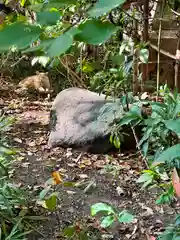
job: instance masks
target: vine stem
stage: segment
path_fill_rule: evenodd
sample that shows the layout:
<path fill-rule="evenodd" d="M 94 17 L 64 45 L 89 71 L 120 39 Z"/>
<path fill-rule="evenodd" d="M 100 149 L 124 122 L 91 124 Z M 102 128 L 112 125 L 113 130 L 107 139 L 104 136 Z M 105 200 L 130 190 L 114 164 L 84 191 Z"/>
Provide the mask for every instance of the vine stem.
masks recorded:
<path fill-rule="evenodd" d="M 158 50 L 157 65 L 157 91 L 156 98 L 156 102 L 158 101 L 159 93 L 160 76 L 160 46 L 161 40 L 162 24 L 162 17 L 165 5 L 165 1 L 163 1 L 162 6 L 160 17 L 159 31 L 158 34 Z"/>

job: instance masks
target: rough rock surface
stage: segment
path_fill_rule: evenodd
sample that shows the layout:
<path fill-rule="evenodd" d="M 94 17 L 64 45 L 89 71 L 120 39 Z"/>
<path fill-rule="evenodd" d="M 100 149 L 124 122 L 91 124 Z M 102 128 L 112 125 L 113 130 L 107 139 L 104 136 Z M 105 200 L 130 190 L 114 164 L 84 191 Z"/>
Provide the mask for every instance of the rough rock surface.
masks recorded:
<path fill-rule="evenodd" d="M 96 153 L 108 152 L 112 147 L 109 141 L 109 123 L 111 123 L 115 116 L 117 117 L 125 113 L 122 107 L 119 102 L 114 102 L 111 98 L 105 99 L 105 95 L 100 95 L 96 93 L 83 89 L 73 87 L 62 91 L 57 95 L 53 103 L 50 116 L 50 126 L 51 130 L 48 143 L 50 147 L 60 146 L 69 147 L 83 148 L 84 150 Z M 118 111 L 118 116 L 116 115 Z"/>

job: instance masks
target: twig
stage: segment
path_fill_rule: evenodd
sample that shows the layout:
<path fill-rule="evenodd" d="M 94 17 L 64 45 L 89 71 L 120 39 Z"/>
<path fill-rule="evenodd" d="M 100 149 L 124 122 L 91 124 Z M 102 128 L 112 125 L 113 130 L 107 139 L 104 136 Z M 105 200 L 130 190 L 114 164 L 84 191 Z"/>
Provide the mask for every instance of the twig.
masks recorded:
<path fill-rule="evenodd" d="M 144 4 L 143 19 L 143 40 L 145 43 L 148 42 L 149 38 L 149 22 L 148 18 L 149 14 L 149 0 L 144 0 Z M 141 66 L 142 70 L 142 74 L 143 78 L 142 76 L 141 88 L 141 92 L 144 92 L 144 88 L 146 77 L 144 76 L 148 76 L 148 64 L 142 64 Z"/>
<path fill-rule="evenodd" d="M 11 67 L 13 67 L 17 65 L 22 59 L 26 58 L 26 56 L 24 54 L 22 57 L 17 60 L 19 61 L 17 61 L 10 66 Z"/>
<path fill-rule="evenodd" d="M 159 92 L 160 76 L 160 48 L 161 38 L 162 24 L 162 20 L 160 20 L 159 28 L 158 39 L 158 55 L 157 62 L 158 60 L 157 67 L 157 90 L 156 97 L 156 101 L 158 101 Z M 162 7 L 161 11 L 160 15 L 161 13 L 160 17 L 162 18 L 164 10 L 165 5 L 165 1 L 164 0 L 162 4 L 161 8 Z"/>
<path fill-rule="evenodd" d="M 135 47 L 135 46 L 134 44 L 133 54 L 134 52 L 133 57 L 133 94 L 136 94 L 138 91 L 139 86 L 138 79 L 138 51 Z M 138 24 L 136 20 L 133 20 L 133 26 L 135 33 L 134 33 L 136 37 L 138 26 Z"/>
<path fill-rule="evenodd" d="M 178 76 L 179 70 L 180 58 L 179 54 L 180 48 L 180 27 L 179 30 L 177 42 L 176 57 L 176 61 L 174 69 L 175 67 L 175 74 L 174 85 L 177 89 L 178 87 Z"/>
<path fill-rule="evenodd" d="M 176 60 L 176 56 L 162 49 L 159 49 L 159 52 L 164 55 L 172 59 Z M 149 44 L 154 50 L 158 51 L 158 47 L 155 45 L 151 43 Z"/>
<path fill-rule="evenodd" d="M 143 156 L 140 146 L 137 144 L 139 144 L 139 140 L 135 131 L 134 127 L 131 127 L 131 128 L 133 132 L 134 137 L 136 142 L 136 145 L 139 151 L 143 161 L 144 161 L 145 164 L 147 168 L 149 168 L 146 157 Z"/>
<path fill-rule="evenodd" d="M 68 70 L 70 74 L 74 77 L 75 77 L 76 80 L 77 78 L 76 83 L 80 83 L 82 86 L 83 87 L 87 88 L 86 87 L 86 86 L 83 81 L 75 72 L 70 69 L 72 68 L 68 68 L 70 67 L 66 65 L 63 63 L 64 62 L 60 60 L 60 61 L 63 66 L 63 67 L 67 69 L 67 72 Z"/>
<path fill-rule="evenodd" d="M 146 158 L 143 156 L 141 149 L 139 145 L 139 140 L 137 136 L 136 132 L 133 126 L 131 126 L 131 129 L 133 133 L 136 143 L 136 145 L 142 158 L 142 159 L 144 162 L 147 168 L 149 168 Z M 124 88 L 124 92 L 126 96 L 126 103 L 127 109 L 129 112 L 128 94 L 127 96 L 127 94 L 125 89 Z"/>

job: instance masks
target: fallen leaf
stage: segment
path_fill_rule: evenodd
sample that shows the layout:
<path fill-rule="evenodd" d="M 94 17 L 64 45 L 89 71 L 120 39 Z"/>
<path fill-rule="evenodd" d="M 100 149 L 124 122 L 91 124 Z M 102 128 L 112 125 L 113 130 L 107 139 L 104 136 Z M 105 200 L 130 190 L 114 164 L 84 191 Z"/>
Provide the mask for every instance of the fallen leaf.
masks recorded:
<path fill-rule="evenodd" d="M 172 182 L 175 192 L 178 198 L 179 196 L 180 198 L 180 177 L 178 175 L 176 168 L 174 168 L 172 175 Z"/>
<path fill-rule="evenodd" d="M 13 140 L 18 143 L 22 143 L 22 139 L 16 138 L 13 139 Z"/>
<path fill-rule="evenodd" d="M 26 168 L 31 164 L 29 162 L 25 162 L 21 164 L 22 167 L 26 167 Z"/>
<path fill-rule="evenodd" d="M 72 156 L 72 148 L 67 148 L 67 151 L 66 156 L 68 157 Z"/>
<path fill-rule="evenodd" d="M 28 142 L 28 146 L 33 147 L 37 146 L 36 145 L 36 144 L 33 140 L 32 142 Z"/>
<path fill-rule="evenodd" d="M 79 177 L 82 179 L 88 178 L 88 175 L 84 174 L 79 174 Z"/>
<path fill-rule="evenodd" d="M 95 166 L 93 167 L 100 168 L 104 168 L 104 166 L 106 163 L 106 161 L 104 160 L 97 160 L 99 161 L 95 161 L 93 165 Z"/>
<path fill-rule="evenodd" d="M 52 171 L 52 176 L 55 184 L 57 185 L 63 182 L 62 178 L 59 172 L 60 171 L 54 171 L 53 173 Z"/>

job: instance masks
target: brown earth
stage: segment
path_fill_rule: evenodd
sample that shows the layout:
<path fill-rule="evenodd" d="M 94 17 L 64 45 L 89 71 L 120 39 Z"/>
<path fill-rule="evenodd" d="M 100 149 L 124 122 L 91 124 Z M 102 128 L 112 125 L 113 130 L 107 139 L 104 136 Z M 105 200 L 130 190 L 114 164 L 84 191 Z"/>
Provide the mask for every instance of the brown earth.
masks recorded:
<path fill-rule="evenodd" d="M 59 185 L 57 190 L 60 194 L 60 199 L 56 213 L 50 213 L 46 210 L 40 207 L 35 207 L 37 212 L 49 217 L 49 220 L 44 221 L 37 225 L 35 230 L 29 237 L 29 239 L 40 239 L 47 240 L 64 239 L 61 234 L 63 228 L 72 224 L 76 224 L 79 228 L 87 228 L 94 236 L 87 239 L 119 239 L 123 240 L 134 239 L 141 240 L 148 239 L 147 235 L 158 235 L 163 229 L 166 224 L 174 215 L 174 210 L 167 206 L 159 206 L 154 203 L 157 198 L 157 194 L 156 190 L 142 190 L 136 181 L 145 165 L 138 154 L 134 153 L 103 155 L 93 155 L 76 151 L 72 149 L 66 149 L 58 148 L 51 150 L 46 147 L 48 136 L 48 123 L 50 103 L 36 96 L 33 100 L 17 96 L 13 90 L 8 92 L 9 94 L 1 94 L 0 107 L 4 110 L 6 115 L 16 117 L 17 121 L 12 130 L 8 132 L 9 139 L 13 145 L 21 148 L 21 152 L 15 163 L 14 181 L 29 190 L 32 195 L 36 197 L 38 193 L 42 190 L 45 183 L 51 176 L 52 171 L 58 168 L 63 177 L 64 181 L 76 182 L 76 187 L 67 187 Z M 91 205 L 100 202 L 108 203 L 121 210 L 126 209 L 136 216 L 132 224 L 121 224 L 115 223 L 112 228 L 105 231 L 101 229 L 97 218 L 92 218 L 90 214 L 90 209 Z"/>

